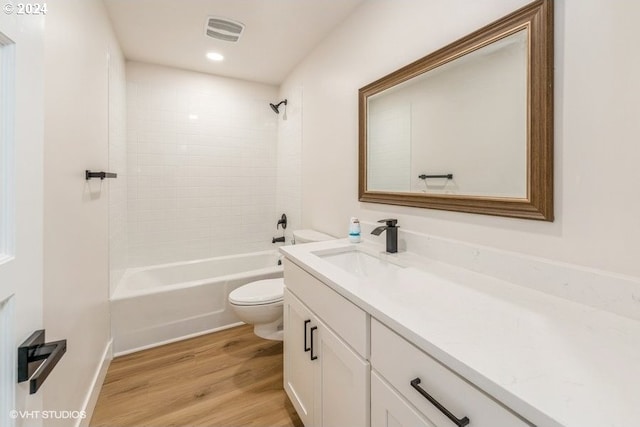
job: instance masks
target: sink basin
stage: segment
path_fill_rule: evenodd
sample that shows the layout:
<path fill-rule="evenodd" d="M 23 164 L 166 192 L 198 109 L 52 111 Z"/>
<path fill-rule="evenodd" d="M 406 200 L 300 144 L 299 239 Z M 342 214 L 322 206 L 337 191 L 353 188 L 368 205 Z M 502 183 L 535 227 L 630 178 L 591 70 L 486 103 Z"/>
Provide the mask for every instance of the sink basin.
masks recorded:
<path fill-rule="evenodd" d="M 396 273 L 404 267 L 390 262 L 386 260 L 362 251 L 353 248 L 347 251 L 323 253 L 321 252 L 313 253 L 326 261 L 336 266 L 349 273 L 362 278 L 382 278 L 387 277 Z"/>

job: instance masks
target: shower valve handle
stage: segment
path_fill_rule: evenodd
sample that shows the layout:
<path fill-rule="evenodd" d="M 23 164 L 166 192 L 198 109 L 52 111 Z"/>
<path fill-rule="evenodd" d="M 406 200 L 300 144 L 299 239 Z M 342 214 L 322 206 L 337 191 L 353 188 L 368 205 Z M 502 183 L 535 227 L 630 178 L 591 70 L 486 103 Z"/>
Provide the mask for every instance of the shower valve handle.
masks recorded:
<path fill-rule="evenodd" d="M 283 213 L 280 219 L 278 220 L 277 225 L 277 230 L 282 224 L 282 228 L 285 229 L 287 228 L 287 219 L 286 214 Z"/>

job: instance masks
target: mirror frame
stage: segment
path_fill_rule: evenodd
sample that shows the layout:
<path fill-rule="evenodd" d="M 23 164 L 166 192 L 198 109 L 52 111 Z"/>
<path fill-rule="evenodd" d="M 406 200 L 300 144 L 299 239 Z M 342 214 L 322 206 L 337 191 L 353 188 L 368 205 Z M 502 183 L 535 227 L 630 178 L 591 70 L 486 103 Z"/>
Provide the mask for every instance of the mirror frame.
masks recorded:
<path fill-rule="evenodd" d="M 553 221 L 553 18 L 553 0 L 538 0 L 368 85 L 359 89 L 359 201 L 365 202 L 407 206 L 540 220 Z M 367 108 L 368 98 L 465 55 L 522 29 L 529 30 L 527 114 L 527 198 L 516 198 L 399 192 L 372 191 L 367 189 Z"/>

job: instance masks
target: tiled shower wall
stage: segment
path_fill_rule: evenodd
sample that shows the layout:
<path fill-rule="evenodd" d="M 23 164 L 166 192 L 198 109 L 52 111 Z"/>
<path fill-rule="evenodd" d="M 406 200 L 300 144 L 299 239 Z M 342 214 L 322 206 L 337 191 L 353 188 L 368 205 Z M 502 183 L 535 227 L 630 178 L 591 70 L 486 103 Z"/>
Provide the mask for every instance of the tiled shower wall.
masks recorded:
<path fill-rule="evenodd" d="M 128 61 L 127 66 L 127 117 L 128 217 L 127 226 L 129 267 L 140 266 L 271 249 L 276 220 L 277 140 L 277 117 L 268 105 L 277 99 L 277 87 Z"/>
<path fill-rule="evenodd" d="M 118 174 L 118 178 L 106 180 L 109 187 L 109 270 L 110 294 L 112 293 L 128 265 L 127 248 L 127 157 L 126 132 L 126 87 L 124 59 L 120 57 L 110 57 L 108 70 L 109 128 L 109 147 L 108 151 L 109 163 L 109 170 Z M 109 55 L 121 55 L 119 50 L 112 49 Z"/>
<path fill-rule="evenodd" d="M 286 109 L 288 119 L 284 120 L 284 113 L 280 114 L 278 125 L 277 166 L 277 216 L 286 213 L 288 220 L 288 226 L 284 233 L 288 244 L 292 238 L 293 230 L 301 229 L 301 167 L 302 133 L 302 88 L 297 86 L 284 90 L 281 94 L 279 100 L 287 98 L 288 102 Z M 278 236 L 282 235 L 282 231 L 277 231 Z"/>

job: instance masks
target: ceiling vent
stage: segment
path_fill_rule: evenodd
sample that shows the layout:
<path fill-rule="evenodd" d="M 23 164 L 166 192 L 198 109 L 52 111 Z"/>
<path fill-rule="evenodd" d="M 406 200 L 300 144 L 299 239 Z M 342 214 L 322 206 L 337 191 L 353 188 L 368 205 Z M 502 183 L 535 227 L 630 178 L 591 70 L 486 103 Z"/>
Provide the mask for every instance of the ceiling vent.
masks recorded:
<path fill-rule="evenodd" d="M 216 17 L 208 17 L 206 21 L 205 32 L 206 35 L 213 38 L 229 42 L 237 42 L 239 39 L 244 29 L 244 25 L 242 23 L 224 18 Z"/>

